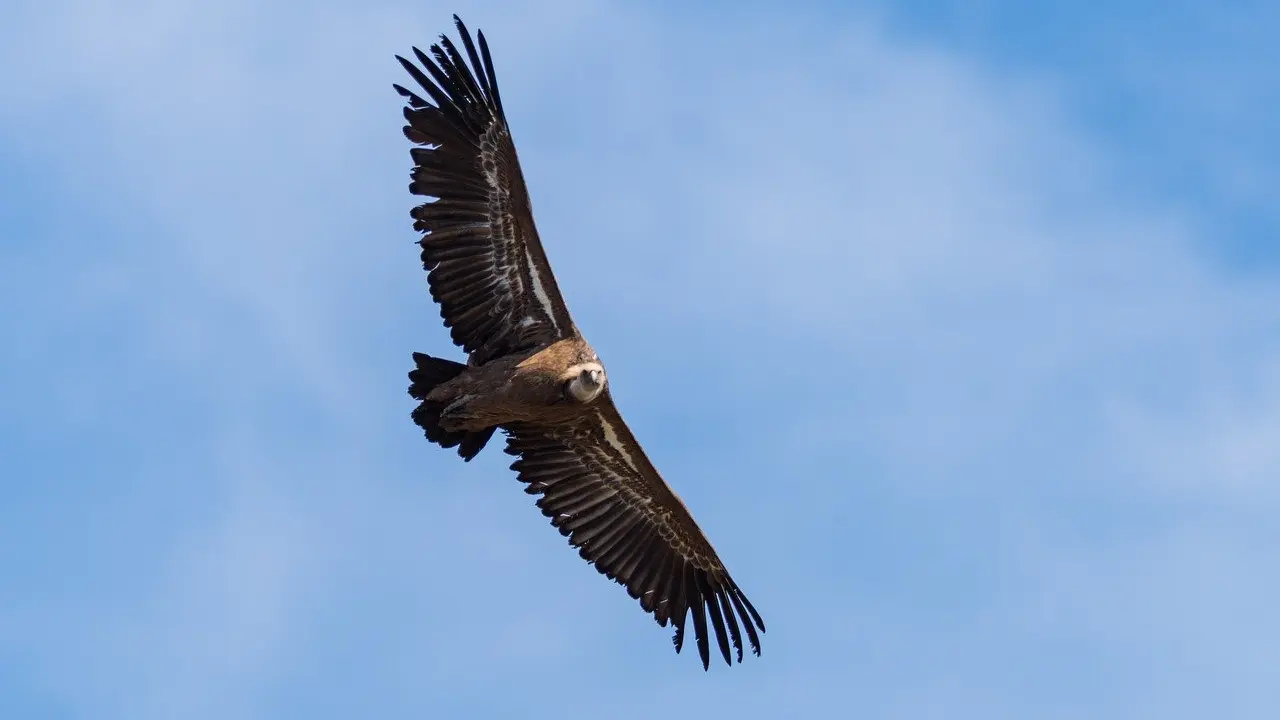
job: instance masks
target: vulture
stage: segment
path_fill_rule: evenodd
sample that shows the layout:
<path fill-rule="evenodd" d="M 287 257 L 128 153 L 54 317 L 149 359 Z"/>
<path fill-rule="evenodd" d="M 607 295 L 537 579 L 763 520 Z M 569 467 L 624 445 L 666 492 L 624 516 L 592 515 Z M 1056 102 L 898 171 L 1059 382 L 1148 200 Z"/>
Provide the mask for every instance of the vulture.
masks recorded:
<path fill-rule="evenodd" d="M 428 440 L 471 461 L 501 428 L 515 473 L 544 515 L 595 570 L 621 585 L 661 627 L 674 627 L 673 645 L 679 654 L 690 618 L 704 671 L 709 665 L 712 638 L 727 665 L 743 659 L 744 641 L 758 657 L 764 623 L 686 507 L 656 469 L 618 412 L 602 362 L 573 320 L 558 287 L 534 221 L 530 200 L 500 95 L 489 47 L 482 32 L 474 39 L 455 14 L 461 49 L 445 35 L 425 53 L 413 47 L 415 62 L 395 56 L 423 94 L 393 85 L 406 102 L 404 134 L 412 144 L 411 194 L 428 198 L 411 210 L 430 291 L 453 342 L 467 354 L 465 363 L 414 352 L 408 392 L 418 403 L 410 415 Z"/>

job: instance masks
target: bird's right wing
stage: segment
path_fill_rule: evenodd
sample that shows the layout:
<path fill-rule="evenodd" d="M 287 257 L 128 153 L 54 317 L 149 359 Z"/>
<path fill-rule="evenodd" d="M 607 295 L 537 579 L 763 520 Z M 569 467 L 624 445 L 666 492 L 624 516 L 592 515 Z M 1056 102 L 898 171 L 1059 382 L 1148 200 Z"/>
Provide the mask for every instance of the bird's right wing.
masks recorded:
<path fill-rule="evenodd" d="M 424 233 L 421 256 L 431 290 L 454 342 L 470 355 L 473 364 L 577 334 L 537 235 L 528 194 L 499 94 L 490 53 L 483 33 L 478 33 L 479 50 L 461 20 L 454 16 L 470 66 L 446 35 L 430 48 L 431 57 L 414 47 L 415 57 L 426 71 L 398 55 L 397 59 L 427 94 L 429 101 L 397 84 L 394 88 L 407 99 L 405 136 L 419 146 L 410 150 L 415 165 L 410 189 L 413 194 L 438 198 L 413 208 L 414 228 Z"/>

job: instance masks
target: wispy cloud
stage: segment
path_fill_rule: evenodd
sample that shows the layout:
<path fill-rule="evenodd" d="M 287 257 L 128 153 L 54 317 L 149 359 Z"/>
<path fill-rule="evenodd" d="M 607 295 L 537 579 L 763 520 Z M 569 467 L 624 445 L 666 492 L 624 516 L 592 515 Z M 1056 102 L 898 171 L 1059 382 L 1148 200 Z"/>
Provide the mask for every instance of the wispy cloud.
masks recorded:
<path fill-rule="evenodd" d="M 752 10 L 732 17 L 604 2 L 437 8 L 326 3 L 306 9 L 236 3 L 100 3 L 24 6 L 0 38 L 0 65 L 24 68 L 0 100 L 0 176 L 16 188 L 0 206 L 22 231 L 3 243 L 0 302 L 26 310 L 3 317 L 5 393 L 0 569 L 21 591 L 0 602 L 0 669 L 18 668 L 0 687 L 16 712 L 135 718 L 530 713 L 605 711 L 625 717 L 678 706 L 750 714 L 859 712 L 876 716 L 1017 717 L 1264 715 L 1277 699 L 1265 681 L 1280 631 L 1262 603 L 1280 584 L 1267 562 L 1280 461 L 1279 306 L 1274 276 L 1248 275 L 1207 257 L 1200 209 L 1129 189 L 1135 171 L 1078 118 L 1052 72 L 999 70 L 961 51 L 902 37 L 876 13 Z M 489 36 L 543 236 L 576 317 L 606 359 L 625 415 L 770 623 L 761 660 L 704 676 L 620 592 L 584 565 L 537 513 L 494 451 L 465 466 L 420 440 L 404 390 L 409 350 L 450 353 L 416 265 L 392 54 L 429 43 L 454 10 Z"/>

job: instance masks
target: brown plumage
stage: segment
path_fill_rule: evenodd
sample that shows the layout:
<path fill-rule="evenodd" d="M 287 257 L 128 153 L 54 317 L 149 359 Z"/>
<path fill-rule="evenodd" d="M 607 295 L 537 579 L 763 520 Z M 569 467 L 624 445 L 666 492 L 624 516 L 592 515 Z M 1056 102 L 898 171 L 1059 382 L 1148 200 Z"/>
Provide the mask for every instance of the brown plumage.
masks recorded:
<path fill-rule="evenodd" d="M 475 43 L 461 21 L 454 15 L 466 58 L 445 35 L 427 54 L 413 48 L 418 65 L 397 57 L 430 100 L 397 85 L 396 90 L 407 99 L 405 136 L 414 143 L 411 193 L 432 198 L 412 210 L 431 293 L 454 342 L 469 355 L 465 364 L 416 353 L 409 392 L 419 403 L 412 416 L 430 441 L 456 450 L 467 461 L 478 455 L 498 427 L 507 434 L 507 453 L 519 457 L 512 465 L 541 510 L 589 563 L 624 587 L 660 625 L 673 624 L 675 651 L 682 649 L 687 619 L 691 617 L 703 669 L 709 666 L 711 634 L 726 664 L 743 658 L 743 637 L 757 656 L 764 622 L 732 578 L 681 500 L 662 479 L 615 408 L 602 364 L 571 318 L 541 245 L 483 32 Z"/>

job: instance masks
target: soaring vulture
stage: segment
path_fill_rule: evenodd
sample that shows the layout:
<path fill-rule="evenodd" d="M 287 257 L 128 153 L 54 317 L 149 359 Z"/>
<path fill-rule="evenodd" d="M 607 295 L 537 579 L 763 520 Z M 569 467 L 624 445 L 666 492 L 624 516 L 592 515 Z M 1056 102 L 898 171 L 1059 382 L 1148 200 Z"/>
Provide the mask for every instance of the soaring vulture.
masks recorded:
<path fill-rule="evenodd" d="M 600 359 L 574 323 L 559 290 L 535 226 L 527 191 L 501 100 L 489 48 L 482 32 L 475 41 L 455 14 L 462 51 L 444 34 L 428 53 L 412 48 L 418 64 L 396 56 L 426 97 L 395 84 L 406 101 L 404 134 L 413 143 L 410 193 L 431 198 L 411 211 L 431 292 L 454 343 L 468 355 L 466 364 L 415 353 L 409 394 L 419 402 L 412 416 L 430 442 L 456 450 L 467 461 L 479 454 L 498 427 L 506 434 L 506 453 L 518 457 L 511 466 L 546 517 L 599 572 L 622 585 L 661 626 L 673 625 L 675 651 L 680 652 L 690 616 L 704 670 L 708 667 L 712 634 L 727 665 L 743 658 L 743 636 L 757 656 L 763 622 L 679 497 L 663 480 L 616 409 Z"/>

